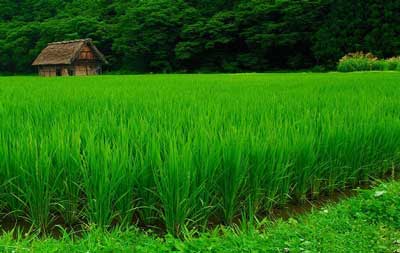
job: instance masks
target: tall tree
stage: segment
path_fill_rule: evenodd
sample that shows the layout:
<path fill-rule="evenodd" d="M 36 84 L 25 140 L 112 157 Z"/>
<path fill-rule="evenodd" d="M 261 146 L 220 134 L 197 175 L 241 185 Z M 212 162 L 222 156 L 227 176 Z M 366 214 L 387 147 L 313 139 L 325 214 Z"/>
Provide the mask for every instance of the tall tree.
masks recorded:
<path fill-rule="evenodd" d="M 113 49 L 122 57 L 122 67 L 130 70 L 149 71 L 156 71 L 169 72 L 173 70 L 175 65 L 174 47 L 178 41 L 181 28 L 187 19 L 190 19 L 191 11 L 183 0 L 172 1 L 168 0 L 150 0 L 148 1 L 140 1 L 135 7 L 129 8 L 123 16 L 119 20 L 116 33 L 116 38 L 114 42 Z"/>
<path fill-rule="evenodd" d="M 48 42 L 89 37 L 94 38 L 96 45 L 107 55 L 112 70 L 124 69 L 137 72 L 208 71 L 234 72 L 239 71 L 263 71 L 277 69 L 300 69 L 320 65 L 332 68 L 344 54 L 355 51 L 369 51 L 381 57 L 400 55 L 400 1 L 396 0 L 295 0 L 114 0 L 0 0 L 0 72 L 33 72 L 30 64 Z"/>
<path fill-rule="evenodd" d="M 355 0 L 351 1 L 341 0 L 331 0 L 327 3 L 329 11 L 320 29 L 314 34 L 315 42 L 313 46 L 313 51 L 316 58 L 320 63 L 330 66 L 334 66 L 340 57 L 350 52 L 359 51 L 371 52 L 381 57 L 387 57 L 400 54 L 400 1 L 392 0 L 385 1 L 373 0 Z"/>

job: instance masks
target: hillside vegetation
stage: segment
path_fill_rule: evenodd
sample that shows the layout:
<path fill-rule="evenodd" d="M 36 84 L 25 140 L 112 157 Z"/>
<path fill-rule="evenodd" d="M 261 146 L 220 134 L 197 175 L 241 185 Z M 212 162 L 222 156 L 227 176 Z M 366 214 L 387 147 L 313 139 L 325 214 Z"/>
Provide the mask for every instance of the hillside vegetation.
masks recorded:
<path fill-rule="evenodd" d="M 348 53 L 360 51 L 370 52 L 382 59 L 400 55 L 400 1 L 394 0 L 385 1 L 375 0 L 251 0 L 113 0 L 1 0 L 0 5 L 0 72 L 16 73 L 35 72 L 30 64 L 48 42 L 90 37 L 94 39 L 97 45 L 110 61 L 109 70 L 115 70 L 142 72 L 200 72 L 217 71 L 221 72 L 262 71 L 281 69 L 304 69 L 319 66 L 316 70 L 333 69 L 340 58 Z"/>

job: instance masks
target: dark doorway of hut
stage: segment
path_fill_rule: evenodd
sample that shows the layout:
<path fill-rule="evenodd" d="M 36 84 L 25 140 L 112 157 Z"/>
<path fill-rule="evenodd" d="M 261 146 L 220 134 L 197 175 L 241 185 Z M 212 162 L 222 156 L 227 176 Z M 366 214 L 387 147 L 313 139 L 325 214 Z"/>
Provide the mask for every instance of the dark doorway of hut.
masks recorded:
<path fill-rule="evenodd" d="M 56 68 L 56 76 L 61 76 L 62 75 L 62 71 L 61 68 Z"/>
<path fill-rule="evenodd" d="M 68 75 L 71 76 L 75 76 L 75 72 L 74 69 L 68 69 Z"/>

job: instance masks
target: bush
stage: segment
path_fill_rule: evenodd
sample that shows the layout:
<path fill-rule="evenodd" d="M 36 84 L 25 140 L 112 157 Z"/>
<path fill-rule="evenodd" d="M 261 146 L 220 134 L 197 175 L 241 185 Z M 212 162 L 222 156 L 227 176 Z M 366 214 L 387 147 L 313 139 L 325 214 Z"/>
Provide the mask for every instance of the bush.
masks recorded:
<path fill-rule="evenodd" d="M 387 66 L 389 65 L 387 61 L 385 60 L 374 60 L 376 61 L 371 61 L 371 70 L 380 71 L 388 70 L 389 67 Z"/>
<path fill-rule="evenodd" d="M 395 70 L 400 70 L 400 57 L 394 57 L 387 59 L 379 59 L 371 53 L 355 52 L 357 53 L 350 53 L 341 58 L 336 69 L 340 72 L 368 71 L 374 70 L 378 71 Z"/>
<path fill-rule="evenodd" d="M 386 60 L 388 66 L 388 70 L 400 70 L 400 57 L 393 57 Z"/>
<path fill-rule="evenodd" d="M 367 71 L 373 70 L 373 66 L 377 68 L 382 66 L 378 64 L 377 65 L 378 58 L 374 56 L 374 55 L 370 53 L 357 52 L 355 53 L 351 53 L 346 55 L 340 59 L 338 66 L 338 71 L 341 72 Z"/>
<path fill-rule="evenodd" d="M 311 72 L 320 73 L 326 72 L 327 70 L 324 66 L 318 65 L 314 66 L 311 70 Z"/>

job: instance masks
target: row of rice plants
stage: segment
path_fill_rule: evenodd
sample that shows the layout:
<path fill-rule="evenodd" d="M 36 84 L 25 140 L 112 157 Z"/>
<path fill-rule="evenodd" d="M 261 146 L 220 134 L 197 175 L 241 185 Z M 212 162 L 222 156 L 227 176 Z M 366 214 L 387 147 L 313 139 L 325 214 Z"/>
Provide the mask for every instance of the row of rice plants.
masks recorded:
<path fill-rule="evenodd" d="M 400 126 L 398 73 L 371 73 L 364 75 L 344 76 L 339 74 L 311 75 L 257 75 L 153 76 L 58 79 L 6 78 L 0 80 L 0 178 L 1 182 L 0 206 L 3 213 L 18 219 L 24 218 L 43 231 L 60 221 L 69 226 L 82 223 L 93 224 L 106 228 L 116 224 L 127 225 L 138 222 L 144 225 L 159 227 L 162 223 L 171 234 L 178 235 L 187 229 L 205 230 L 210 224 L 231 224 L 239 219 L 251 220 L 254 216 L 291 201 L 301 201 L 358 184 L 373 177 L 381 177 L 397 168 L 400 156 Z"/>

